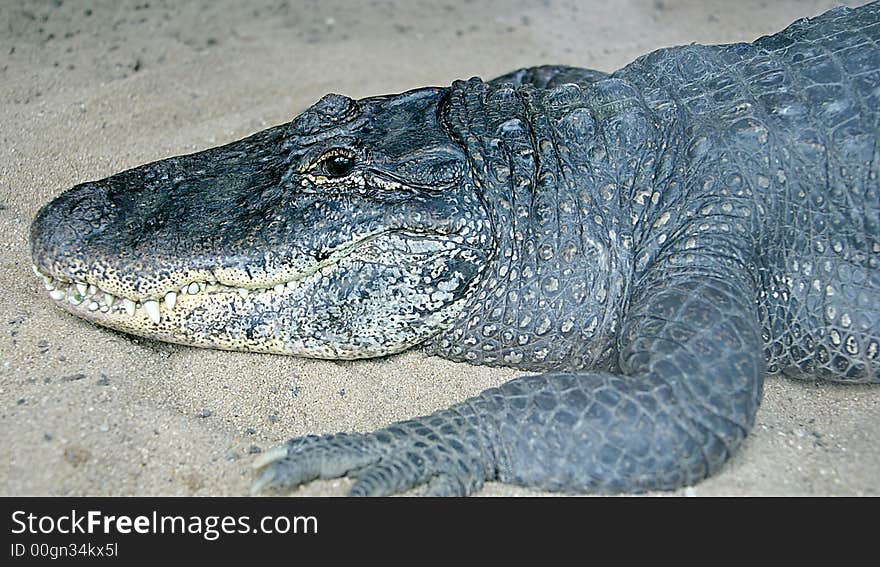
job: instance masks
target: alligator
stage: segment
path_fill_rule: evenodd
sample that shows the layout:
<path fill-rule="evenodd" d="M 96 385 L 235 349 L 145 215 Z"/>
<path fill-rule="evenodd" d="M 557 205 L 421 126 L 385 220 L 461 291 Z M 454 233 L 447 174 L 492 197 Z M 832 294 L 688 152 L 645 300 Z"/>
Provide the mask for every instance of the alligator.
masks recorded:
<path fill-rule="evenodd" d="M 655 50 L 613 73 L 562 66 L 528 67 L 485 82 L 478 78 L 358 100 L 330 93 L 291 121 L 227 145 L 162 160 L 70 188 L 41 209 L 30 227 L 33 267 L 58 307 L 115 330 L 180 344 L 328 359 L 378 358 L 415 347 L 452 361 L 513 367 L 528 373 L 436 413 L 391 424 L 377 431 L 311 435 L 291 440 L 258 456 L 254 492 L 287 491 L 318 478 L 350 477 L 352 495 L 387 495 L 418 488 L 426 495 L 469 495 L 491 480 L 568 493 L 669 490 L 697 482 L 721 469 L 752 429 L 766 375 L 845 382 L 879 383 L 880 301 L 880 129 L 880 2 L 857 8 L 837 8 L 750 43 L 682 46 Z"/>

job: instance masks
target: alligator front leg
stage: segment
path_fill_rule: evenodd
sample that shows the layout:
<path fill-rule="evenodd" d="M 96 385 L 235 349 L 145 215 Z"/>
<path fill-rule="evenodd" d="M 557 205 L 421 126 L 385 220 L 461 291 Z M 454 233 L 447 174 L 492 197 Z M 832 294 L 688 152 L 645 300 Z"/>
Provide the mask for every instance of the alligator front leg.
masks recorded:
<path fill-rule="evenodd" d="M 549 374 L 519 378 L 438 413 L 398 423 L 370 434 L 343 434 L 295 439 L 267 454 L 258 464 L 265 468 L 254 489 L 288 489 L 313 479 L 349 475 L 357 479 L 350 493 L 357 495 L 386 495 L 425 484 L 429 495 L 466 495 L 490 479 L 544 489 L 572 492 L 610 492 L 672 489 L 698 481 L 717 470 L 740 444 L 751 427 L 760 399 L 764 366 L 759 329 L 748 286 L 733 277 L 693 275 L 703 270 L 667 270 L 645 283 L 628 313 L 621 334 L 620 373 Z"/>

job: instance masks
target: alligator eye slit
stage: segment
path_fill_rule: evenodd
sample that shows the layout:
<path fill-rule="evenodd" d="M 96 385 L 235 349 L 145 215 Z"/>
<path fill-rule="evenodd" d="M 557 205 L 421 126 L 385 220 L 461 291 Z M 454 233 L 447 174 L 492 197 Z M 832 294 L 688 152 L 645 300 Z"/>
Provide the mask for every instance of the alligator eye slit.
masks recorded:
<path fill-rule="evenodd" d="M 329 176 L 334 177 L 342 177 L 349 173 L 354 166 L 354 157 L 343 155 L 335 155 L 324 160 L 323 165 L 324 172 Z"/>

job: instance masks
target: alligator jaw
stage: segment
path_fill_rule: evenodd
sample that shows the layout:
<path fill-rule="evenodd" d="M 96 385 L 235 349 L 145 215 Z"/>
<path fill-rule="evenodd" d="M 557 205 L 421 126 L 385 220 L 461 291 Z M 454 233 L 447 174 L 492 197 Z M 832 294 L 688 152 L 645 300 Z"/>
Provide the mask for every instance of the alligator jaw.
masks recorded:
<path fill-rule="evenodd" d="M 42 281 L 51 299 L 65 311 L 103 326 L 153 339 L 193 346 L 283 354 L 332 359 L 353 359 L 387 355 L 403 350 L 439 331 L 461 306 L 457 292 L 464 283 L 464 277 L 455 271 L 437 280 L 437 292 L 420 296 L 420 304 L 407 310 L 411 314 L 422 308 L 431 310 L 414 319 L 400 320 L 395 332 L 393 325 L 379 338 L 347 329 L 333 331 L 334 305 L 314 301 L 317 296 L 335 287 L 344 291 L 346 281 L 365 270 L 406 282 L 408 277 L 392 261 L 385 265 L 377 260 L 393 243 L 405 240 L 413 247 L 415 233 L 387 231 L 363 237 L 339 247 L 323 260 L 283 281 L 246 288 L 231 286 L 215 280 L 190 282 L 160 296 L 138 300 L 114 295 L 98 285 L 47 274 L 34 265 L 33 270 Z M 437 266 L 446 262 L 453 246 L 443 239 L 420 234 L 423 240 L 416 264 Z M 391 320 L 398 316 L 388 309 L 389 297 L 366 299 L 372 305 L 355 317 L 363 323 L 376 320 L 376 304 Z M 364 298 L 358 293 L 345 303 L 350 306 Z M 397 290 L 396 297 L 407 296 L 409 290 Z M 414 280 L 424 281 L 424 273 Z"/>
<path fill-rule="evenodd" d="M 136 317 L 140 310 L 155 324 L 160 324 L 164 313 L 173 312 L 179 300 L 188 301 L 189 296 L 198 296 L 235 293 L 245 299 L 252 294 L 280 294 L 297 289 L 303 281 L 319 272 L 326 276 L 331 272 L 334 265 L 357 248 L 370 242 L 383 233 L 378 233 L 358 239 L 339 247 L 325 259 L 309 267 L 273 282 L 255 284 L 247 287 L 230 285 L 213 278 L 188 282 L 177 288 L 151 298 L 138 298 L 118 297 L 98 285 L 63 276 L 53 276 L 43 271 L 36 265 L 32 265 L 33 272 L 41 279 L 50 298 L 69 311 L 88 319 L 103 323 L 105 318 L 117 315 Z"/>
<path fill-rule="evenodd" d="M 116 296 L 95 284 L 45 273 L 36 265 L 32 265 L 32 270 L 41 279 L 50 298 L 61 308 L 77 316 L 114 329 L 183 344 L 201 344 L 188 337 L 169 334 L 169 330 L 181 328 L 180 314 L 211 303 L 232 302 L 242 305 L 246 302 L 262 302 L 267 304 L 302 299 L 303 293 L 297 293 L 300 287 L 309 288 L 321 279 L 332 275 L 335 265 L 355 250 L 383 234 L 379 233 L 358 239 L 340 247 L 326 258 L 312 266 L 276 282 L 245 287 L 229 285 L 214 278 L 190 282 L 156 297 L 138 299 Z M 263 350 L 285 352 L 287 349 L 275 349 L 270 347 Z"/>

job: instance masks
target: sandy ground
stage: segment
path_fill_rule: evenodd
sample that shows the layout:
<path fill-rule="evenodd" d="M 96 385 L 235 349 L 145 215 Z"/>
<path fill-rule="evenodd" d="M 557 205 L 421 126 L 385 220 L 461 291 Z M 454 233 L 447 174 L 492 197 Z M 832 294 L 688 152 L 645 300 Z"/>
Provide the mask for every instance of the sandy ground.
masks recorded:
<path fill-rule="evenodd" d="M 488 78 L 522 66 L 554 62 L 614 70 L 646 51 L 675 44 L 742 41 L 779 30 L 796 18 L 818 14 L 835 3 L 827 0 L 483 2 L 200 1 L 187 3 L 167 1 L 23 2 L 0 0 L 0 383 L 0 495 L 241 495 L 252 481 L 252 455 L 288 438 L 308 433 L 374 429 L 388 422 L 434 411 L 517 375 L 514 371 L 456 364 L 412 352 L 382 360 L 340 363 L 186 348 L 130 337 L 88 324 L 53 307 L 29 267 L 28 226 L 39 206 L 73 184 L 102 177 L 142 163 L 223 143 L 288 120 L 328 91 L 358 97 L 387 93 L 479 75 Z M 743 448 L 717 476 L 676 495 L 877 495 L 880 491 L 880 388 L 804 383 L 770 378 L 756 427 Z M 314 482 L 297 494 L 343 494 L 348 480 Z M 532 495 L 533 491 L 490 482 L 481 495 Z"/>

